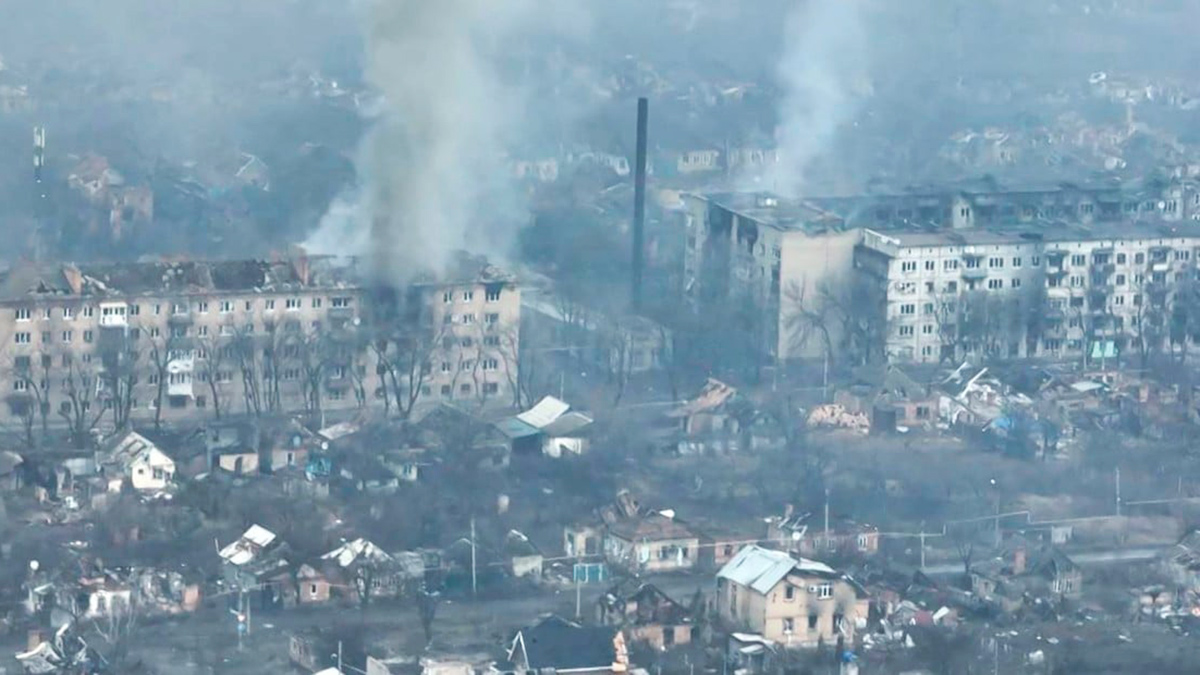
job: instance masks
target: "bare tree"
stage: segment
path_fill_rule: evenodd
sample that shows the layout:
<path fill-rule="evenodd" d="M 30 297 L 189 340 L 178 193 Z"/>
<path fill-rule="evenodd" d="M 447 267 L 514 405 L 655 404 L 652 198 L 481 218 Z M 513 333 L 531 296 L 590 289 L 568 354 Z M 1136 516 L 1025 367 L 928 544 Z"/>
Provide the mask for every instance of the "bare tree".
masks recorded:
<path fill-rule="evenodd" d="M 266 408 L 270 410 L 269 405 L 265 405 L 262 385 L 263 379 L 263 365 L 260 361 L 259 354 L 254 336 L 244 330 L 235 333 L 232 340 L 232 359 L 237 365 L 242 381 L 243 402 L 246 412 L 257 417 L 261 416 Z M 274 355 L 274 340 L 265 352 L 272 355 L 265 358 L 274 365 L 278 365 L 278 360 Z M 273 338 L 277 327 L 273 322 L 268 328 L 268 336 Z"/>
<path fill-rule="evenodd" d="M 128 665 L 129 649 L 138 631 L 140 622 L 140 609 L 135 602 L 128 605 L 117 605 L 112 607 L 102 616 L 92 621 L 92 626 L 107 647 L 101 654 L 109 667 L 121 671 Z"/>
<path fill-rule="evenodd" d="M 389 326 L 377 326 L 370 344 L 376 363 L 376 371 L 380 378 L 385 411 L 389 413 L 393 405 L 401 418 L 408 418 L 419 399 L 425 385 L 432 373 L 432 358 L 446 335 L 444 328 L 434 332 L 423 331 L 420 325 L 396 322 Z"/>
<path fill-rule="evenodd" d="M 600 331 L 599 352 L 607 381 L 614 389 L 613 407 L 619 406 L 632 373 L 635 347 L 631 333 L 619 322 L 607 326 Z"/>
<path fill-rule="evenodd" d="M 102 332 L 102 343 L 99 352 L 101 359 L 101 368 L 99 373 L 103 404 L 105 408 L 111 411 L 114 429 L 123 429 L 128 427 L 136 395 L 141 356 L 128 333 L 106 335 Z"/>
<path fill-rule="evenodd" d="M 51 406 L 50 389 L 52 358 L 49 354 L 39 352 L 31 355 L 14 357 L 9 372 L 15 390 L 8 398 L 10 409 L 20 417 L 26 441 L 32 447 L 39 445 L 34 430 L 40 419 L 41 439 L 46 439 L 49 434 L 49 415 Z"/>
<path fill-rule="evenodd" d="M 231 339 L 217 336 L 205 336 L 197 339 L 198 351 L 198 375 L 202 382 L 207 383 L 212 401 L 214 419 L 221 420 L 222 408 L 225 397 L 221 386 L 228 377 L 227 368 L 231 368 L 234 356 L 235 348 Z"/>
<path fill-rule="evenodd" d="M 330 362 L 330 347 L 325 335 L 316 329 L 303 336 L 300 342 L 300 361 L 302 372 L 302 387 L 304 392 L 305 410 L 310 413 L 320 414 L 324 389 L 324 382 Z"/>
<path fill-rule="evenodd" d="M 806 283 L 792 280 L 783 288 L 783 307 L 782 311 L 787 343 L 790 351 L 794 353 L 802 353 L 813 340 L 819 340 L 828 358 L 834 360 L 840 358 L 831 332 L 840 322 L 835 315 L 838 309 L 837 305 L 830 302 L 834 295 L 826 285 L 810 290 Z"/>
<path fill-rule="evenodd" d="M 154 404 L 155 413 L 154 424 L 156 430 L 161 428 L 161 422 L 162 412 L 167 393 L 167 384 L 169 380 L 171 362 L 176 359 L 182 343 L 172 332 L 164 336 L 153 336 L 150 341 L 149 359 L 152 370 L 150 380 L 155 387 Z"/>
<path fill-rule="evenodd" d="M 81 447 L 88 442 L 90 433 L 95 427 L 103 415 L 104 409 L 102 405 L 96 405 L 100 386 L 98 376 L 94 369 L 77 364 L 75 359 L 71 359 L 67 363 L 63 377 L 63 392 L 65 399 L 60 409 L 60 414 L 68 425 L 72 442 Z"/>

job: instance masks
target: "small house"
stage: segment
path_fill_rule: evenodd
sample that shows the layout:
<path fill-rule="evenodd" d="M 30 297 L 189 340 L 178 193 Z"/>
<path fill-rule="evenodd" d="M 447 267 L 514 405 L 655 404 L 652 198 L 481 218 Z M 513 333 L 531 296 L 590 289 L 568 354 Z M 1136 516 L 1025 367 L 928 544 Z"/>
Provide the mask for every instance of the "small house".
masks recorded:
<path fill-rule="evenodd" d="M 681 454 L 718 453 L 775 448 L 780 447 L 786 442 L 785 430 L 776 417 L 760 409 L 735 388 L 711 378 L 695 397 L 667 413 L 667 419 L 675 421 L 678 435 L 677 449 Z"/>
<path fill-rule="evenodd" d="M 938 395 L 930 386 L 919 383 L 905 371 L 894 365 L 879 367 L 864 367 L 855 370 L 853 383 L 835 393 L 834 402 L 843 406 L 847 412 L 865 414 L 869 419 L 871 433 L 890 433 L 902 428 L 911 428 L 935 423 L 938 410 Z"/>
<path fill-rule="evenodd" d="M 856 627 L 868 619 L 869 598 L 865 589 L 850 576 L 817 561 L 792 557 L 786 553 L 748 545 L 717 573 L 716 613 L 723 623 L 736 630 L 746 630 L 788 647 L 815 647 L 821 644 L 832 645 L 842 641 L 852 645 Z"/>
<path fill-rule="evenodd" d="M 133 489 L 141 491 L 160 491 L 170 486 L 175 474 L 175 462 L 153 443 L 140 434 L 131 430 L 116 435 L 103 445 L 100 451 L 101 463 L 107 468 L 106 473 L 110 471 L 129 481 Z"/>
<path fill-rule="evenodd" d="M 235 475 L 250 475 L 257 474 L 259 470 L 259 453 L 253 448 L 241 446 L 232 446 L 213 451 L 214 457 L 214 468 Z"/>
<path fill-rule="evenodd" d="M 691 643 L 694 636 L 693 612 L 696 608 L 688 608 L 677 602 L 653 584 L 631 580 L 609 589 L 597 602 L 597 619 L 599 624 L 619 627 L 626 631 L 631 641 L 645 643 L 657 650 L 661 650 Z"/>
<path fill-rule="evenodd" d="M 592 418 L 580 412 L 571 411 L 569 404 L 550 396 L 546 396 L 530 409 L 512 417 L 506 418 L 497 423 L 496 429 L 510 441 L 513 452 L 532 454 L 538 452 L 556 458 L 566 454 L 582 454 L 586 449 L 588 432 L 593 422 Z"/>
<path fill-rule="evenodd" d="M 627 673 L 630 668 L 629 654 L 622 631 L 613 627 L 588 627 L 551 615 L 532 626 L 519 630 L 508 648 L 507 659 L 516 674 L 550 672 L 578 675 L 600 675 L 608 673 Z"/>
<path fill-rule="evenodd" d="M 505 536 L 504 549 L 504 558 L 510 573 L 516 578 L 525 578 L 537 582 L 541 580 L 543 561 L 542 554 L 526 535 L 516 530 L 512 530 Z"/>

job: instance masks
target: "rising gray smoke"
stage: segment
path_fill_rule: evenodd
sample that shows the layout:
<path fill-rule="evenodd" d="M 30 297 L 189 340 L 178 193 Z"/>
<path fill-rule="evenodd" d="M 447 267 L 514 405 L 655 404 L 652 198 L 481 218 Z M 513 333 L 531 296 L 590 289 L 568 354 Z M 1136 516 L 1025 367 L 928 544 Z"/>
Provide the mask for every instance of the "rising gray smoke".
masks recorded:
<path fill-rule="evenodd" d="M 785 19 L 784 52 L 777 68 L 777 77 L 782 89 L 777 134 L 781 161 L 769 177 L 765 186 L 784 195 L 795 196 L 804 191 L 808 171 L 815 160 L 833 144 L 837 134 L 855 116 L 859 98 L 869 87 L 867 30 L 864 24 L 864 0 L 800 0 Z"/>
<path fill-rule="evenodd" d="M 521 92 L 517 86 L 503 83 L 498 62 L 505 49 L 543 15 L 527 0 L 369 0 L 365 9 L 366 79 L 383 97 L 358 157 L 359 190 L 335 203 L 308 245 L 317 250 L 353 251 L 367 255 L 381 281 L 401 282 L 416 271 L 441 271 L 453 252 L 462 249 L 501 257 L 521 221 L 519 198 L 509 187 L 504 153 L 516 132 L 515 123 L 521 116 Z"/>

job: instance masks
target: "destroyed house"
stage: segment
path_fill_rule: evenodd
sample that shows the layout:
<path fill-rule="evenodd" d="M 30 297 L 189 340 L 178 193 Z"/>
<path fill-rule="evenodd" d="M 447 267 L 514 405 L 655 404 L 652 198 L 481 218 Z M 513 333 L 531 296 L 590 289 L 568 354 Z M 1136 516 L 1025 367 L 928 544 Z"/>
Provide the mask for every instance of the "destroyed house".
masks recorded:
<path fill-rule="evenodd" d="M 825 526 L 825 519 L 810 512 L 795 513 L 789 504 L 782 516 L 774 516 L 767 519 L 767 539 L 776 546 L 799 555 L 812 557 L 834 553 L 868 555 L 873 555 L 879 551 L 879 531 L 877 527 L 840 517 L 830 520 L 828 530 Z"/>
<path fill-rule="evenodd" d="M 152 442 L 142 435 L 130 430 L 117 434 L 106 442 L 99 451 L 100 463 L 106 470 L 122 480 L 127 480 L 133 489 L 141 491 L 156 491 L 166 489 L 173 481 L 176 469 L 174 461 L 163 452 Z"/>
<path fill-rule="evenodd" d="M 972 565 L 970 574 L 972 590 L 982 597 L 997 595 L 1014 598 L 1027 594 L 1045 597 L 1078 597 L 1082 592 L 1083 578 L 1082 571 L 1064 551 L 1052 544 L 1039 544 L 1015 535 L 996 557 Z"/>
<path fill-rule="evenodd" d="M 693 614 L 696 608 L 688 608 L 677 602 L 656 586 L 636 580 L 628 580 L 609 589 L 597 602 L 597 619 L 600 624 L 621 627 L 633 642 L 643 642 L 658 650 L 689 644 L 694 636 Z"/>
<path fill-rule="evenodd" d="M 893 365 L 880 367 L 855 369 L 853 383 L 835 393 L 834 402 L 841 405 L 850 413 L 860 413 L 869 416 L 871 433 L 884 433 L 896 431 L 898 427 L 909 428 L 932 424 L 937 421 L 938 395 L 927 385 L 922 385 L 906 372 Z"/>
<path fill-rule="evenodd" d="M 357 584 L 364 584 L 369 590 L 371 597 L 386 598 L 400 597 L 413 583 L 419 583 L 424 574 L 423 564 L 418 557 L 411 555 L 393 556 L 366 539 L 359 538 L 345 543 L 322 556 L 321 560 L 328 575 L 350 589 L 350 593 L 356 596 L 364 591 Z"/>
<path fill-rule="evenodd" d="M 249 591 L 254 602 L 262 607 L 283 605 L 292 592 L 292 568 L 288 558 L 291 549 L 272 532 L 258 525 L 252 525 L 238 539 L 219 550 L 218 555 L 221 560 L 223 580 L 235 589 Z"/>
<path fill-rule="evenodd" d="M 1160 564 L 1176 586 L 1186 591 L 1196 594 L 1200 594 L 1200 530 L 1193 530 L 1187 534 L 1176 544 L 1165 551 L 1160 559 Z"/>
<path fill-rule="evenodd" d="M 674 512 L 643 509 L 636 499 L 626 490 L 621 490 L 613 503 L 601 508 L 599 527 L 573 526 L 566 529 L 566 545 L 577 556 L 590 551 L 589 540 L 594 543 L 596 532 L 601 533 L 603 555 L 607 562 L 633 570 L 655 572 L 692 569 L 699 564 L 700 534 L 675 517 Z"/>
<path fill-rule="evenodd" d="M 776 417 L 762 410 L 732 387 L 711 377 L 696 397 L 667 413 L 667 418 L 677 421 L 679 436 L 677 450 L 682 454 L 749 451 L 781 447 L 786 439 L 783 427 Z"/>

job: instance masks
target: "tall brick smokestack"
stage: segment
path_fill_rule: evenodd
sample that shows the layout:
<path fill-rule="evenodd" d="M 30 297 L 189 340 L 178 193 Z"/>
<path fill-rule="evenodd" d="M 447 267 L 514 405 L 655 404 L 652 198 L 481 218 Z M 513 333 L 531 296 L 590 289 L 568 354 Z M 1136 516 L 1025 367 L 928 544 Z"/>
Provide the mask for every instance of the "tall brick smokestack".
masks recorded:
<path fill-rule="evenodd" d="M 644 254 L 645 245 L 644 241 L 648 127 L 648 99 L 642 96 L 638 101 L 637 129 L 635 173 L 634 212 L 632 231 L 632 304 L 634 311 L 641 311 L 643 298 Z"/>

